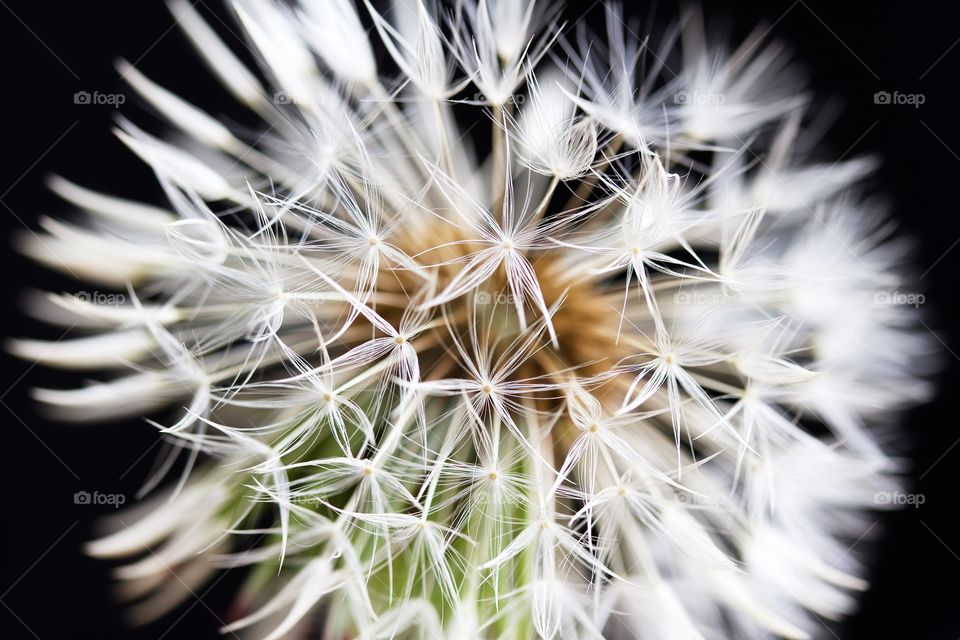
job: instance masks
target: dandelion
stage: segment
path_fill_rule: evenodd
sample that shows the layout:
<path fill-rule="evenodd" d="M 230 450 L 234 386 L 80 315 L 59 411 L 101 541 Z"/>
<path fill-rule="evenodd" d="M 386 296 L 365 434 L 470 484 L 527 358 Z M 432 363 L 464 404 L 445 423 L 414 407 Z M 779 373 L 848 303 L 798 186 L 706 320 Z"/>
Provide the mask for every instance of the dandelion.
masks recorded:
<path fill-rule="evenodd" d="M 251 568 L 224 631 L 257 638 L 598 638 L 813 637 L 822 618 L 838 619 L 867 585 L 849 545 L 869 531 L 863 513 L 896 484 L 899 467 L 871 428 L 928 396 L 932 350 L 911 307 L 877 303 L 884 292 L 909 290 L 904 253 L 876 199 L 863 198 L 857 184 L 876 164 L 870 157 L 832 163 L 809 156 L 804 127 L 815 107 L 783 47 L 754 36 L 735 50 L 710 39 L 695 11 L 655 41 L 637 40 L 611 2 L 604 34 L 565 33 L 554 9 L 532 1 L 457 0 L 442 10 L 426 0 L 408 0 L 381 14 L 370 2 L 233 0 L 231 4 L 259 68 L 249 70 L 186 1 L 174 1 L 180 24 L 218 80 L 263 122 L 261 132 L 235 130 L 121 62 L 130 84 L 177 132 L 158 138 L 123 118 L 114 132 L 155 174 L 167 197 L 159 204 L 137 203 L 54 178 L 51 187 L 79 211 L 70 223 L 46 220 L 18 248 L 40 262 L 117 292 L 117 297 L 34 296 L 30 313 L 83 333 L 59 342 L 13 340 L 11 351 L 50 366 L 95 371 L 96 381 L 77 389 L 37 389 L 36 399 L 62 420 L 97 421 L 143 415 L 169 446 L 138 510 L 86 549 L 97 557 L 130 559 L 116 574 L 137 621 L 163 616 L 222 569 Z"/>

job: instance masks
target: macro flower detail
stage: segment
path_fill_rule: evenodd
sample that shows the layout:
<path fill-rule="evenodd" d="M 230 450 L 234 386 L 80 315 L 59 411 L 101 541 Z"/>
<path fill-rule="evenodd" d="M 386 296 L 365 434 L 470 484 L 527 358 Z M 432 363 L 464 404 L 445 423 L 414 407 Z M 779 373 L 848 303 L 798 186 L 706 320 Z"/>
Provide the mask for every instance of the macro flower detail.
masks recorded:
<path fill-rule="evenodd" d="M 872 157 L 837 161 L 812 155 L 805 128 L 817 106 L 785 48 L 755 35 L 732 50 L 712 39 L 694 10 L 656 39 L 639 39 L 610 2 L 602 32 L 558 22 L 560 10 L 529 0 L 455 0 L 444 5 L 405 0 L 386 11 L 368 0 L 230 0 L 258 68 L 248 68 L 186 0 L 173 0 L 171 10 L 215 78 L 260 121 L 258 130 L 227 124 L 120 61 L 118 68 L 145 105 L 168 121 L 170 132 L 153 135 L 121 116 L 114 134 L 157 175 L 165 201 L 148 204 L 100 193 L 56 176 L 49 186 L 77 210 L 68 221 L 43 219 L 40 235 L 23 235 L 19 249 L 47 266 L 118 294 L 107 301 L 66 294 L 31 297 L 29 313 L 74 333 L 58 343 L 15 339 L 8 347 L 22 358 L 97 375 L 85 387 L 35 390 L 36 399 L 60 420 L 83 422 L 147 417 L 166 447 L 140 503 L 86 548 L 95 557 L 123 560 L 115 575 L 135 621 L 148 622 L 175 608 L 222 569 L 246 572 L 224 630 L 250 638 L 811 638 L 852 610 L 867 581 L 850 544 L 869 532 L 863 516 L 879 492 L 896 490 L 901 465 L 877 433 L 904 408 L 928 398 L 934 347 L 918 329 L 915 309 L 883 302 L 885 292 L 909 290 L 906 246 L 894 236 L 884 205 L 860 184 L 877 164 Z"/>

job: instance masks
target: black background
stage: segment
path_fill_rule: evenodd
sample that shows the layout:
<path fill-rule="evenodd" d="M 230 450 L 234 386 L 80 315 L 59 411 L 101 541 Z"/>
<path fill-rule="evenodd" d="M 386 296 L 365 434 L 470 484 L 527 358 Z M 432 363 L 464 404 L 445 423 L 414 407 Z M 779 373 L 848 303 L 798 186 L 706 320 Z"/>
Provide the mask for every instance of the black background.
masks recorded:
<path fill-rule="evenodd" d="M 915 491 L 924 495 L 925 504 L 886 516 L 870 533 L 878 540 L 869 590 L 856 617 L 823 633 L 827 638 L 960 638 L 957 580 L 960 576 L 959 432 L 955 410 L 958 342 L 956 281 L 960 257 L 960 127 L 957 82 L 960 77 L 960 27 L 945 3 L 728 1 L 707 3 L 707 14 L 725 14 L 733 32 L 742 36 L 761 20 L 772 26 L 771 34 L 790 43 L 822 96 L 837 96 L 845 106 L 829 136 L 828 157 L 878 153 L 885 162 L 873 184 L 892 196 L 903 232 L 918 239 L 917 257 L 926 295 L 924 322 L 944 341 L 945 364 L 938 400 L 905 416 Z M 36 224 L 37 216 L 63 213 L 66 207 L 44 188 L 44 177 L 55 171 L 81 184 L 146 200 L 159 199 L 159 190 L 148 171 L 108 132 L 117 111 L 109 105 L 75 105 L 74 92 L 125 93 L 129 99 L 121 110 L 149 127 L 155 124 L 120 82 L 112 63 L 118 55 L 127 58 L 156 81 L 214 112 L 253 125 L 204 70 L 161 1 L 99 0 L 92 2 L 0 1 L 0 6 L 0 66 L 3 74 L 0 221 L 2 225 L 2 335 L 58 338 L 57 334 L 19 315 L 18 299 L 29 286 L 59 291 L 84 288 L 36 268 L 14 253 L 7 238 Z M 125 628 L 121 609 L 111 601 L 108 566 L 80 555 L 80 544 L 91 537 L 95 519 L 111 508 L 73 504 L 77 490 L 125 494 L 130 500 L 148 473 L 156 437 L 153 428 L 141 422 L 79 427 L 49 423 L 36 413 L 27 394 L 32 386 L 68 386 L 70 375 L 52 373 L 3 357 L 0 384 L 0 457 L 3 545 L 0 610 L 4 638 L 213 638 L 226 612 L 235 576 L 223 580 L 156 625 L 136 631 Z M 231 46 L 242 51 L 235 26 L 215 0 L 202 0 L 198 5 Z M 875 91 L 924 94 L 923 106 L 874 104 Z M 574 20 L 591 5 L 567 5 Z M 673 4 L 661 2 L 657 15 L 676 14 Z"/>

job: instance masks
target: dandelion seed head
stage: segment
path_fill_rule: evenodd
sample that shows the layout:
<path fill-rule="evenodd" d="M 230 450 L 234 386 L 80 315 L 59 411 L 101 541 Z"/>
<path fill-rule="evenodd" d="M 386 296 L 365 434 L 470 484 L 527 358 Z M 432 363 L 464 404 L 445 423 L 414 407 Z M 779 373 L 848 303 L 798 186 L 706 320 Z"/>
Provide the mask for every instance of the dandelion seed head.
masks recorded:
<path fill-rule="evenodd" d="M 166 200 L 148 205 L 88 190 L 58 178 L 50 186 L 79 211 L 71 223 L 48 220 L 19 247 L 39 262 L 124 293 L 119 302 L 54 295 L 30 303 L 36 317 L 86 333 L 59 343 L 13 340 L 13 353 L 54 366 L 99 372 L 97 382 L 72 390 L 37 389 L 36 399 L 62 419 L 84 422 L 150 416 L 169 446 L 139 520 L 88 546 L 92 555 L 130 560 L 118 573 L 141 621 L 154 620 L 221 568 L 254 566 L 226 631 L 274 639 L 320 629 L 324 638 L 588 638 L 811 637 L 821 615 L 834 619 L 850 611 L 865 584 L 845 542 L 865 534 L 877 492 L 895 489 L 898 466 L 873 434 L 872 425 L 929 396 L 935 349 L 918 328 L 919 309 L 888 304 L 891 292 L 910 292 L 903 251 L 879 201 L 861 197 L 857 184 L 876 164 L 866 157 L 835 163 L 800 151 L 816 106 L 780 44 L 753 37 L 736 50 L 712 39 L 695 10 L 665 35 L 641 40 L 624 28 L 619 4 L 607 4 L 605 31 L 561 33 L 553 6 L 534 1 L 456 0 L 445 11 L 420 0 L 401 2 L 384 14 L 366 0 L 230 1 L 259 67 L 249 70 L 187 2 L 171 3 L 187 34 L 220 82 L 262 121 L 259 134 L 235 130 L 121 62 L 125 78 L 177 131 L 161 138 L 123 119 L 115 133 L 157 176 Z M 668 74 L 665 59 L 683 61 Z"/>

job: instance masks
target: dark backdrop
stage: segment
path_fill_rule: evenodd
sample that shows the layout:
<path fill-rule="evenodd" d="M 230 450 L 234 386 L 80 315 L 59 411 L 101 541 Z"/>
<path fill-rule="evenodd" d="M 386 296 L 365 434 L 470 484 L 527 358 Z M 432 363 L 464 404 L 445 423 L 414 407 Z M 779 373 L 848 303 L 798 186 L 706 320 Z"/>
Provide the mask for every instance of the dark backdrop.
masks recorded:
<path fill-rule="evenodd" d="M 790 42 L 822 94 L 838 96 L 846 105 L 829 137 L 828 157 L 875 152 L 885 159 L 876 184 L 892 196 L 903 231 L 917 238 L 929 327 L 943 340 L 948 370 L 942 375 L 940 399 L 907 415 L 915 491 L 925 496 L 924 505 L 887 516 L 870 534 L 880 534 L 870 589 L 857 616 L 829 630 L 839 638 L 957 638 L 960 634 L 956 584 L 960 574 L 960 532 L 957 497 L 960 431 L 953 406 L 958 373 L 955 283 L 960 259 L 960 198 L 960 136 L 956 84 L 960 67 L 960 29 L 944 3 L 724 0 L 707 4 L 707 13 L 726 13 L 733 30 L 742 36 L 760 20 L 772 25 L 772 34 Z M 4 335 L 58 338 L 18 314 L 17 299 L 29 285 L 65 291 L 71 283 L 35 268 L 12 251 L 7 237 L 35 226 L 39 215 L 63 213 L 65 206 L 44 189 L 44 177 L 56 171 L 82 184 L 150 199 L 160 194 L 148 171 L 108 131 L 117 112 L 111 105 L 75 104 L 75 92 L 125 93 L 132 98 L 121 110 L 149 123 L 112 66 L 116 56 L 126 57 L 155 80 L 206 107 L 242 121 L 245 113 L 233 107 L 199 62 L 160 1 L 105 0 L 70 2 L 0 0 L 0 66 L 3 76 L 0 208 Z M 63 385 L 67 378 L 3 357 L 0 385 L 0 461 L 3 534 L 0 610 L 4 638 L 213 638 L 226 610 L 234 578 L 221 581 L 176 613 L 148 629 L 126 630 L 119 608 L 112 603 L 107 565 L 82 557 L 78 547 L 91 536 L 94 519 L 112 508 L 74 504 L 73 493 L 84 490 L 133 496 L 147 474 L 154 455 L 155 430 L 142 422 L 80 427 L 51 424 L 36 413 L 27 394 L 30 386 Z M 240 46 L 227 27 L 237 31 L 216 0 L 197 2 L 229 43 Z M 875 104 L 875 92 L 923 94 L 923 106 Z M 675 13 L 676 7 L 661 1 L 658 15 Z M 571 17 L 583 13 L 580 6 L 571 5 Z"/>

